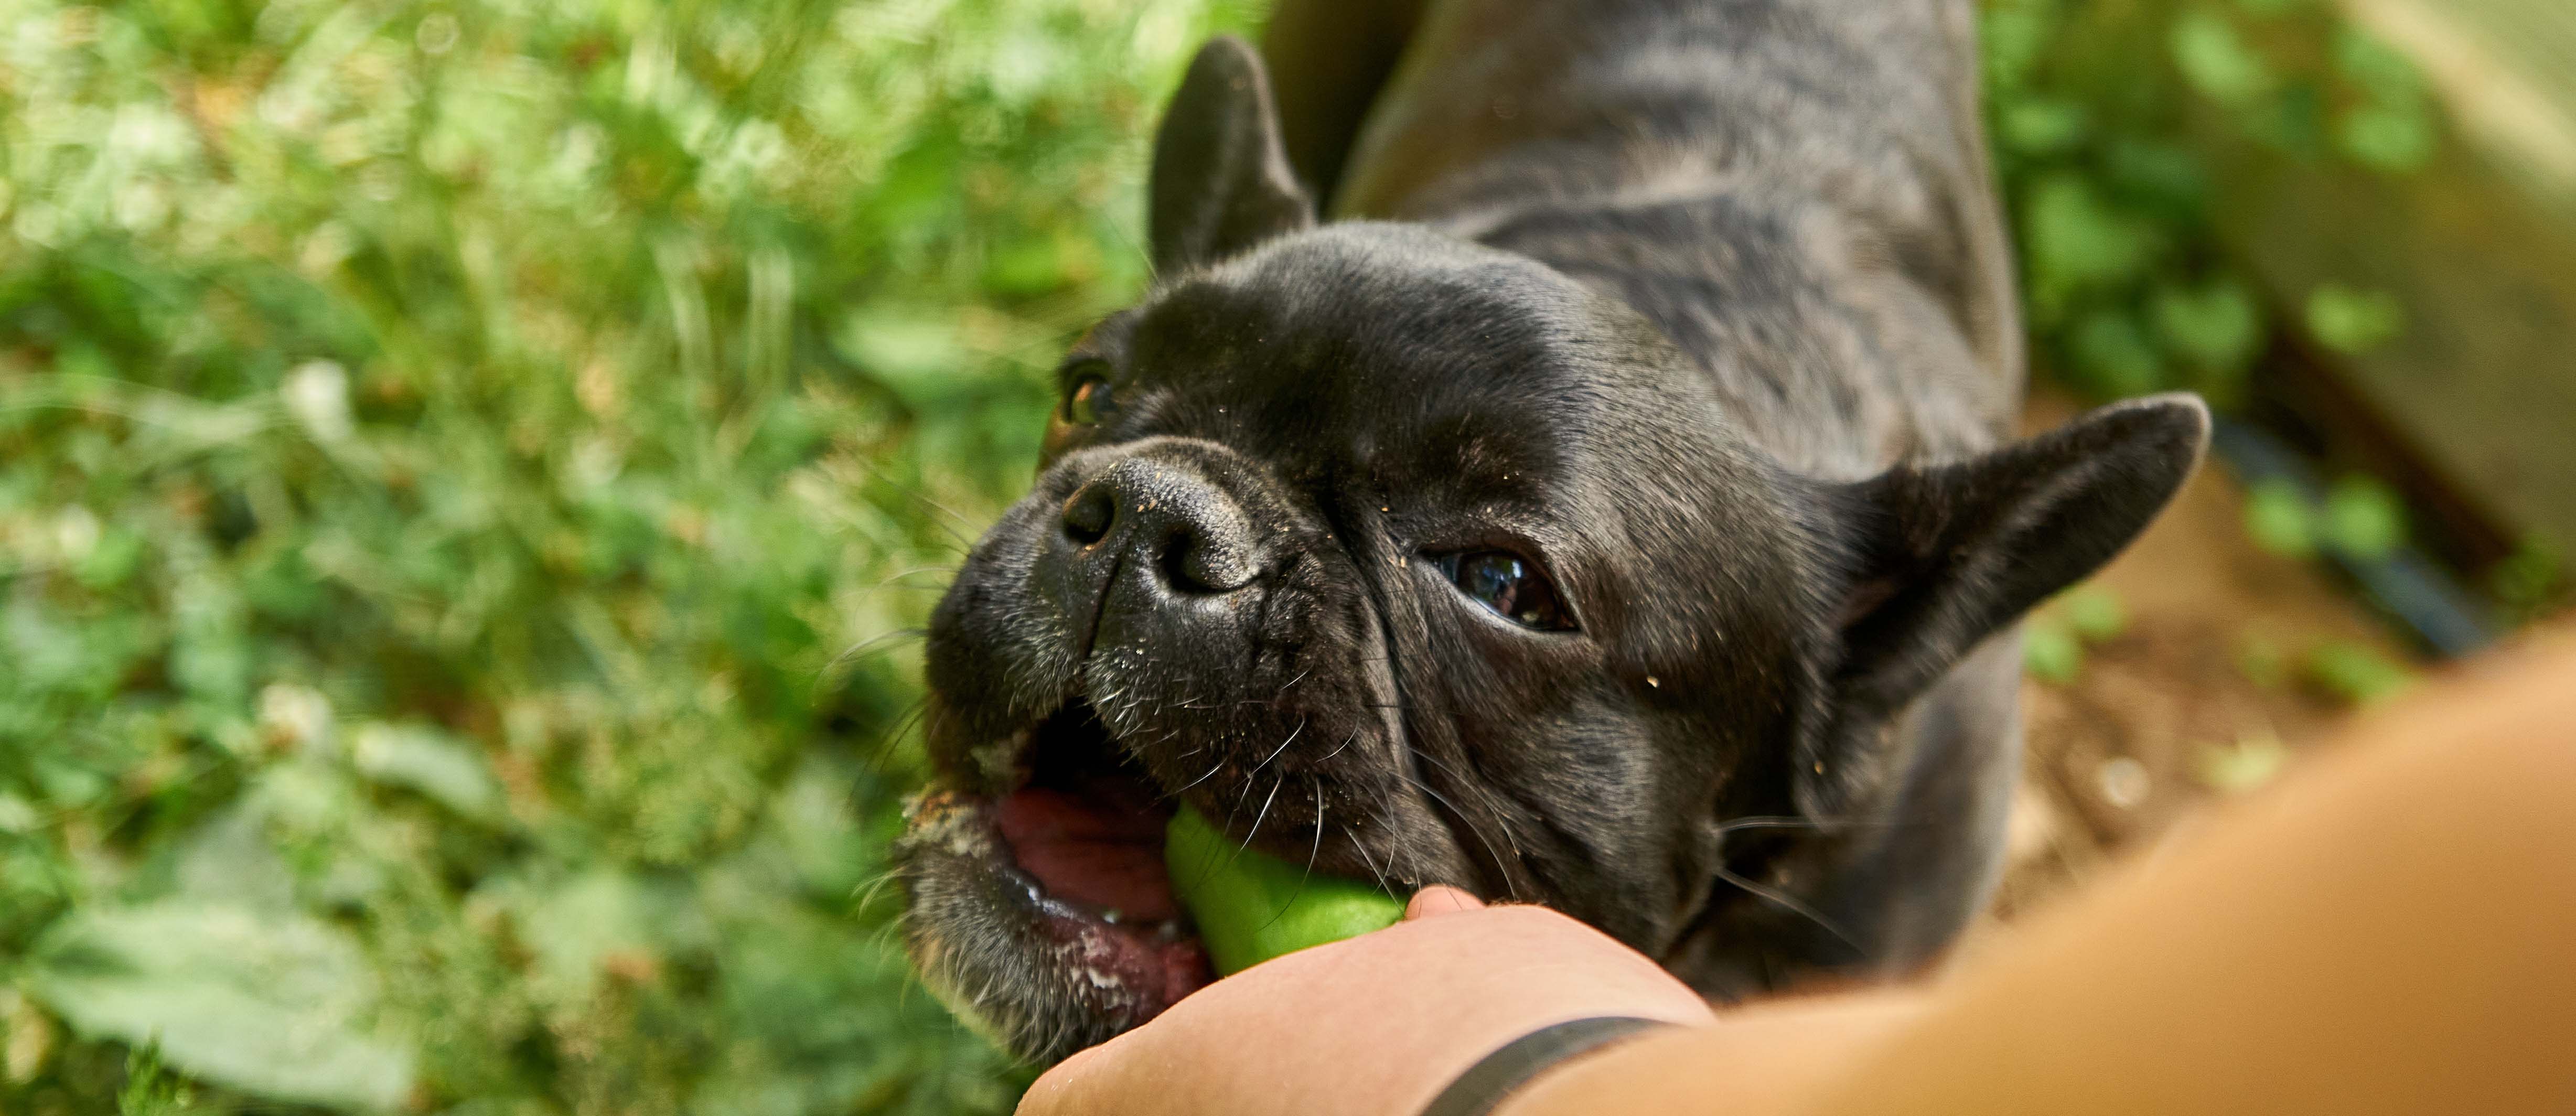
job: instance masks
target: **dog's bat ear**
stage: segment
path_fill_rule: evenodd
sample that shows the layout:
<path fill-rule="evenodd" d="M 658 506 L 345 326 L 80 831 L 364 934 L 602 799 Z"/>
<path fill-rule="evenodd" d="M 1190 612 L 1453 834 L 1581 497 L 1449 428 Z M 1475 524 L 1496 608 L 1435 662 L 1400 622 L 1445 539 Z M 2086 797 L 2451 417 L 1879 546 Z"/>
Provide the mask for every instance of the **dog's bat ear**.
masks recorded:
<path fill-rule="evenodd" d="M 2168 504 L 2203 456 L 2211 428 L 2207 408 L 2194 396 L 2175 394 L 2102 407 L 2055 431 L 1965 461 L 1937 466 L 1899 468 L 1843 491 L 1853 566 L 1840 620 L 1842 657 L 1831 683 L 1825 729 L 1802 740 L 1800 806 L 1815 817 L 1839 815 L 1879 783 L 1892 757 L 1873 756 L 1865 740 L 1979 644 L 2046 598 L 2092 573 L 2127 546 Z"/>
<path fill-rule="evenodd" d="M 1222 259 L 1271 238 L 1311 226 L 1315 220 L 1313 203 L 1299 182 L 1287 156 L 1266 69 L 1252 48 L 1233 36 L 1212 39 L 1195 58 L 1158 132 L 1149 188 L 1153 264 L 1158 272 L 1169 274 Z"/>

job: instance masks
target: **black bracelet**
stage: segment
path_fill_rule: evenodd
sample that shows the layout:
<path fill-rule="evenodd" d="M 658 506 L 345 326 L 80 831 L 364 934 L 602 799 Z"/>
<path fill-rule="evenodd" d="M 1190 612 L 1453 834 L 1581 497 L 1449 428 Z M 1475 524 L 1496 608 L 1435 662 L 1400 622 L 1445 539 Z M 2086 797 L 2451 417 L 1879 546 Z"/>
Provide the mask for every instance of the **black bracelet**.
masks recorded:
<path fill-rule="evenodd" d="M 1487 1116 L 1507 1095 L 1554 1065 L 1649 1030 L 1670 1025 L 1661 1021 L 1632 1017 L 1592 1017 L 1552 1025 L 1523 1036 L 1488 1055 L 1458 1077 L 1432 1101 L 1422 1116 Z"/>

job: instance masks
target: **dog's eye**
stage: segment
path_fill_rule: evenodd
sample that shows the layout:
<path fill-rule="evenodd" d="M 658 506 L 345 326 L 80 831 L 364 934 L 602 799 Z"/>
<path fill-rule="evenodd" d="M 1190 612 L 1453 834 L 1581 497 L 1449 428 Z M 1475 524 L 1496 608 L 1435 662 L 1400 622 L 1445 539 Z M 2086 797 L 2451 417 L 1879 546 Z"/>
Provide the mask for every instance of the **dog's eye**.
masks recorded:
<path fill-rule="evenodd" d="M 1067 422 L 1078 425 L 1093 425 L 1113 415 L 1117 407 L 1113 388 L 1106 376 L 1097 371 L 1082 371 L 1074 377 L 1064 405 L 1064 416 Z M 1103 367 L 1094 362 L 1092 367 Z"/>
<path fill-rule="evenodd" d="M 1546 576 L 1534 563 L 1505 551 L 1482 551 L 1441 556 L 1437 562 L 1464 594 L 1501 616 L 1532 629 L 1555 631 L 1570 630 L 1575 626 Z"/>

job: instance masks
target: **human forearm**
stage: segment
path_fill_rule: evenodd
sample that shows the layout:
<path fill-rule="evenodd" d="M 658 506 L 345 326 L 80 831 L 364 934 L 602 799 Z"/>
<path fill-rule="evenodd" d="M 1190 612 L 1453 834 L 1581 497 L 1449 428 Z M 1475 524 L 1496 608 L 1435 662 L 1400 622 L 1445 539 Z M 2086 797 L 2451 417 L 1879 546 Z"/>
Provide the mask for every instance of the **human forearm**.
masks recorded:
<path fill-rule="evenodd" d="M 1740 1010 L 1710 1026 L 1613 1049 L 1543 1076 L 1497 1116 L 1600 1112 L 1839 1116 L 2042 1113 L 2576 1111 L 2576 972 L 2565 952 L 2576 922 L 2576 652 L 2564 650 L 2368 723 L 2334 760 L 2032 925 L 1933 992 Z"/>

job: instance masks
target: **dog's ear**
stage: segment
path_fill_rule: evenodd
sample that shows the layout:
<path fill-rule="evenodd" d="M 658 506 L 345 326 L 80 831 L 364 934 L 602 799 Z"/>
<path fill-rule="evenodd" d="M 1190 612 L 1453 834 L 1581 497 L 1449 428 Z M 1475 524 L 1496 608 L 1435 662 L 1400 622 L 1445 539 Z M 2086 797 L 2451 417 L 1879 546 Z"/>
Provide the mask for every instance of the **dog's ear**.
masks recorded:
<path fill-rule="evenodd" d="M 1296 177 L 1286 153 L 1266 69 L 1254 50 L 1237 38 L 1222 35 L 1210 41 L 1195 58 L 1158 133 L 1149 186 L 1152 251 L 1154 267 L 1165 275 L 1221 259 L 1271 238 L 1313 225 L 1314 206 Z"/>
<path fill-rule="evenodd" d="M 1894 470 L 1840 492 L 1854 559 L 1840 621 L 1841 663 L 1831 679 L 1821 729 L 1801 740 L 1799 806 L 1815 817 L 1836 817 L 1883 780 L 1890 760 L 1866 739 L 1981 642 L 2048 597 L 2094 572 L 2133 540 L 2169 502 L 2201 458 L 2209 436 L 2209 414 L 2198 398 L 2177 393 L 2103 407 L 2059 429 L 1961 463 Z"/>

